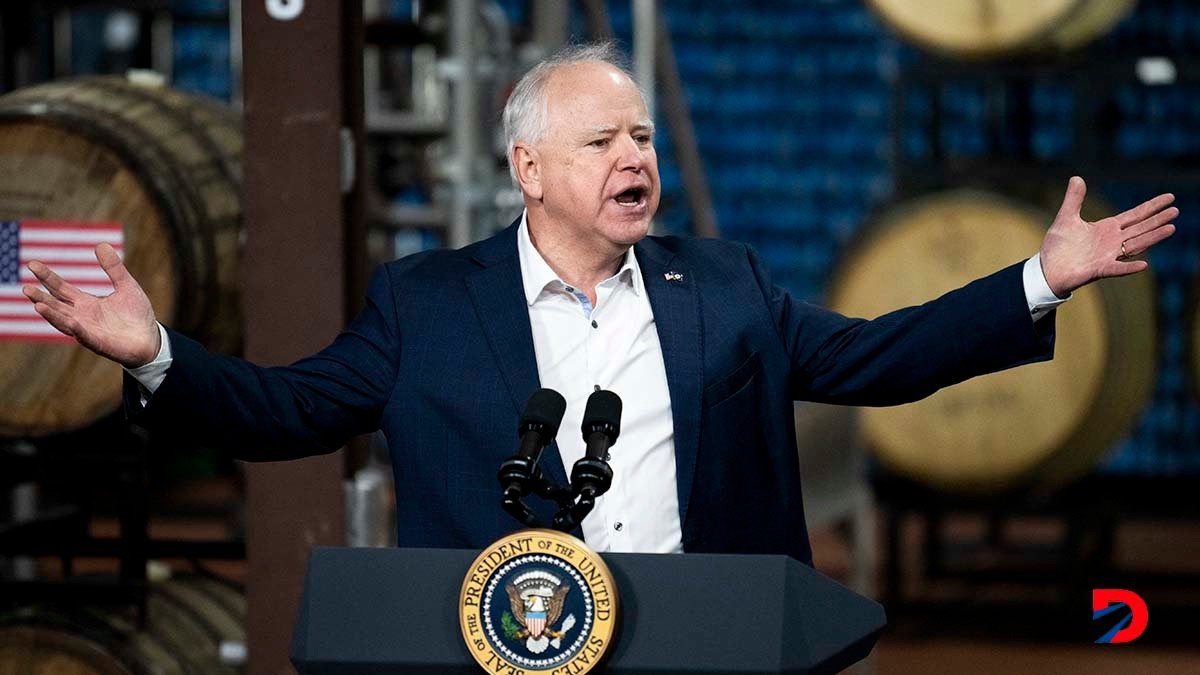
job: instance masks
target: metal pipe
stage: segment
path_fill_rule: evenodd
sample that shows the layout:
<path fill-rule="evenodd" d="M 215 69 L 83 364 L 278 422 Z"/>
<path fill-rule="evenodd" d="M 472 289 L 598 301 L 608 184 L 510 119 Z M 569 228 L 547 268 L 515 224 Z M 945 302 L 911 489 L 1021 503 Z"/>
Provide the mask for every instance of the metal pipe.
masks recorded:
<path fill-rule="evenodd" d="M 636 80 L 643 90 L 648 113 L 653 120 L 656 114 L 656 91 L 655 70 L 657 42 L 658 13 L 656 0 L 633 0 L 633 34 L 634 68 Z"/>
<path fill-rule="evenodd" d="M 73 57 L 72 53 L 73 47 L 72 40 L 73 36 L 72 19 L 71 9 L 59 9 L 53 13 L 53 72 L 55 77 L 65 77 L 71 74 Z"/>
<path fill-rule="evenodd" d="M 381 48 L 377 45 L 366 44 L 363 51 L 363 76 L 364 86 L 363 97 L 364 107 L 368 115 L 383 109 L 380 87 L 383 75 L 383 57 Z M 377 20 L 385 16 L 381 0 L 363 0 L 363 14 L 365 21 L 369 22 Z"/>
<path fill-rule="evenodd" d="M 569 34 L 570 10 L 571 4 L 560 0 L 533 0 L 531 13 L 533 18 L 533 42 L 541 49 L 543 54 L 550 54 L 562 47 L 567 41 Z"/>
<path fill-rule="evenodd" d="M 151 68 L 163 76 L 169 83 L 173 77 L 174 55 L 174 23 L 171 15 L 167 10 L 153 13 L 150 26 L 151 38 Z"/>
<path fill-rule="evenodd" d="M 475 38 L 477 7 L 475 0 L 453 0 L 450 4 L 450 30 L 453 67 L 448 69 L 454 80 L 452 97 L 453 103 L 451 134 L 454 150 L 454 158 L 451 172 L 452 182 L 452 203 L 447 245 L 455 249 L 469 244 L 474 238 L 473 218 L 475 165 L 480 146 L 479 105 L 476 43 Z"/>
<path fill-rule="evenodd" d="M 593 39 L 599 39 L 608 40 L 613 38 L 613 31 L 604 0 L 583 0 L 586 21 Z"/>
<path fill-rule="evenodd" d="M 244 108 L 244 101 L 242 67 L 243 60 L 242 29 L 242 13 L 241 0 L 229 0 L 229 30 L 230 50 L 231 106 L 240 113 Z"/>

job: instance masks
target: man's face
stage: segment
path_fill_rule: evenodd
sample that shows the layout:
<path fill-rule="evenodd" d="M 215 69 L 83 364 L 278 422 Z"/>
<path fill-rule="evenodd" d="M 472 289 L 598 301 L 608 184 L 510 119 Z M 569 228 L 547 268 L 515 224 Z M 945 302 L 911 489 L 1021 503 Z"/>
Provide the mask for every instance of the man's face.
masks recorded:
<path fill-rule="evenodd" d="M 660 188 L 656 155 L 652 141 L 652 124 L 640 93 L 626 75 L 604 63 L 588 63 L 562 67 L 553 73 L 546 85 L 548 126 L 545 136 L 533 145 L 538 159 L 538 179 L 541 200 L 549 218 L 569 230 L 579 241 L 616 253 L 644 237 L 660 201 Z"/>

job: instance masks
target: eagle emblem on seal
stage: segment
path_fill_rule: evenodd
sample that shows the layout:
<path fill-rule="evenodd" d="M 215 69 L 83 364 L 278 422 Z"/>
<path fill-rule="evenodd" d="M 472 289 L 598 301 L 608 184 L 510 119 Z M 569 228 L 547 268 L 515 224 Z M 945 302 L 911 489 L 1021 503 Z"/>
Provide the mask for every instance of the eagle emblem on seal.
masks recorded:
<path fill-rule="evenodd" d="M 575 624 L 574 614 L 568 615 L 557 629 L 553 628 L 560 618 L 570 586 L 552 573 L 544 571 L 532 571 L 520 575 L 505 587 L 515 621 L 511 621 L 507 612 L 503 618 L 506 637 L 519 641 L 523 640 L 531 653 L 540 654 L 551 646 L 558 650 L 561 646 L 561 641 Z"/>

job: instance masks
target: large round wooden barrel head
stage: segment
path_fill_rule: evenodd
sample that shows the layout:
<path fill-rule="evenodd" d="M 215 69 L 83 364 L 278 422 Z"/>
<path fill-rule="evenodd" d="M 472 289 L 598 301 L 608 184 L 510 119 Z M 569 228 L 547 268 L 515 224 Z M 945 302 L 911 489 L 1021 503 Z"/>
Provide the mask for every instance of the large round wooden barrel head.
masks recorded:
<path fill-rule="evenodd" d="M 161 87 L 143 86 L 118 78 L 82 78 L 39 85 L 0 96 L 0 223 L 19 227 L 21 263 L 51 252 L 51 266 L 94 266 L 75 275 L 100 274 L 86 283 L 98 294 L 112 289 L 86 244 L 63 243 L 62 238 L 39 248 L 27 239 L 39 225 L 75 229 L 106 228 L 120 238 L 120 252 L 127 268 L 149 296 L 159 321 L 188 333 L 218 351 L 236 351 L 241 333 L 236 273 L 240 231 L 241 135 L 237 115 L 215 102 Z M 0 436 L 36 437 L 83 427 L 118 409 L 122 382 L 120 368 L 54 333 L 35 315 L 9 279 L 0 312 L 15 327 L 0 332 Z M 45 333 L 33 333 L 32 319 Z"/>
<path fill-rule="evenodd" d="M 989 58 L 1023 52 L 1075 49 L 1107 32 L 1132 9 L 1137 0 L 869 0 L 869 4 L 883 20 L 905 38 L 927 49 L 963 58 Z"/>
<path fill-rule="evenodd" d="M 1049 34 L 1053 26 L 1060 24 L 1082 5 L 1087 4 L 1084 0 L 870 0 L 870 4 L 882 18 L 902 35 L 924 47 L 963 56 L 986 56 L 1024 48 Z"/>
<path fill-rule="evenodd" d="M 1094 419 L 1098 406 L 1110 406 L 1101 415 L 1128 425 L 1131 410 L 1140 409 L 1143 388 L 1132 384 L 1148 380 L 1146 375 L 1127 374 L 1133 403 L 1105 402 L 1105 388 L 1117 386 L 1109 360 L 1118 344 L 1109 325 L 1112 311 L 1099 287 L 1081 288 L 1058 312 L 1055 360 L 979 377 L 945 389 L 921 401 L 898 407 L 864 409 L 861 423 L 864 440 L 890 469 L 930 484 L 959 491 L 996 491 L 1033 481 L 1065 451 L 1087 455 L 1082 468 L 1071 462 L 1069 473 L 1076 473 L 1092 463 L 1121 429 L 1095 430 L 1105 425 Z M 831 291 L 831 308 L 846 314 L 874 318 L 898 308 L 921 303 L 1036 253 L 1051 215 L 989 193 L 963 190 L 928 197 L 894 208 L 882 218 L 840 267 Z M 970 320 L 944 336 L 950 350 L 958 333 L 977 329 Z M 1153 365 L 1144 355 L 1135 356 L 1138 368 Z M 978 307 L 981 319 L 995 309 Z M 1140 299 L 1152 306 L 1151 295 Z"/>
<path fill-rule="evenodd" d="M 139 280 L 161 317 L 175 316 L 176 289 L 172 245 L 159 212 L 141 179 L 113 151 L 78 134 L 39 121 L 0 122 L 0 220 L 34 219 L 122 224 L 124 233 L 123 257 L 132 275 Z M 0 380 L 0 428 L 10 434 L 76 428 L 112 410 L 121 386 L 120 367 L 74 344 L 7 340 L 0 342 L 0 360 L 7 372 Z"/>

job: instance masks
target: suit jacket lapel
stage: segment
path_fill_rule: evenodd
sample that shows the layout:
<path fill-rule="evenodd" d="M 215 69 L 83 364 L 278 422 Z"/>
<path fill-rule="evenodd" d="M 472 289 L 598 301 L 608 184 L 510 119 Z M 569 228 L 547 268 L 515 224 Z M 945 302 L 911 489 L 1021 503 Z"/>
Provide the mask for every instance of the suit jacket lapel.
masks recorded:
<path fill-rule="evenodd" d="M 519 416 L 530 397 L 540 386 L 528 310 L 523 287 L 516 241 L 517 224 L 515 224 L 481 245 L 474 259 L 484 267 L 466 278 L 467 287 L 479 321 L 504 379 L 510 398 Z M 549 478 L 560 485 L 567 485 L 567 478 L 556 443 L 552 443 L 543 453 L 539 465 Z"/>
<path fill-rule="evenodd" d="M 682 261 L 651 238 L 645 238 L 634 247 L 651 305 L 663 355 L 671 400 L 676 461 L 677 485 L 681 527 L 686 527 L 686 518 L 695 475 L 699 438 L 703 373 L 703 348 L 698 291 L 695 281 Z M 685 547 L 689 538 L 684 530 Z"/>

